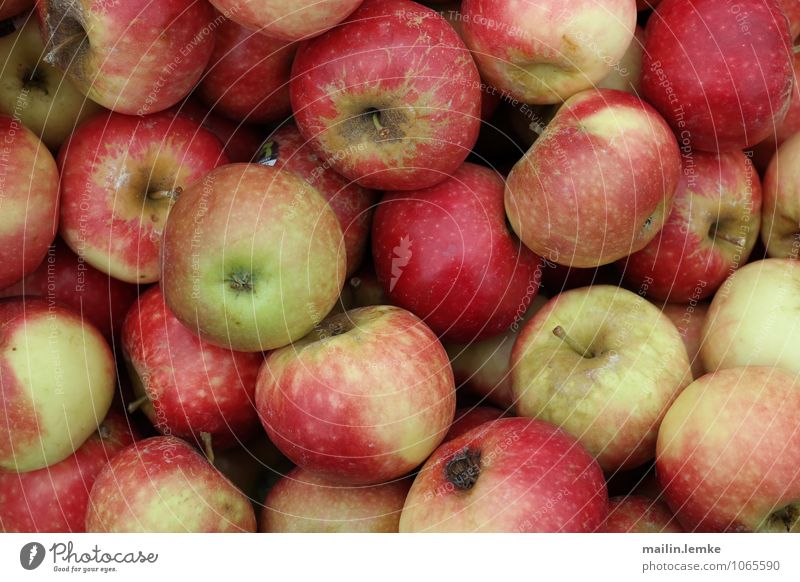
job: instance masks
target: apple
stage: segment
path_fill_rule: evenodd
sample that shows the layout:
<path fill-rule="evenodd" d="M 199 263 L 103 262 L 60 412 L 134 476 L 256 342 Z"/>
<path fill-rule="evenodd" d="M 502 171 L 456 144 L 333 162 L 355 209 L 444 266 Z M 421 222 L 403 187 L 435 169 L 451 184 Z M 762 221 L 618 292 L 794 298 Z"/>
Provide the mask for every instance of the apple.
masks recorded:
<path fill-rule="evenodd" d="M 463 343 L 485 339 L 504 332 L 527 307 L 539 291 L 540 258 L 523 246 L 508 229 L 504 208 L 504 180 L 494 170 L 467 162 L 447 180 L 427 189 L 409 192 L 389 192 L 383 198 L 376 212 L 372 228 L 372 252 L 376 273 L 392 303 L 411 311 L 421 318 L 439 335 L 449 340 Z"/>
<path fill-rule="evenodd" d="M 352 310 L 326 319 L 309 335 L 292 345 L 269 353 L 259 374 L 256 390 L 256 405 L 262 422 L 271 440 L 294 463 L 333 482 L 348 485 L 368 485 L 386 482 L 404 475 L 422 463 L 442 441 L 453 420 L 455 408 L 455 390 L 453 376 L 445 351 L 432 331 L 413 314 L 397 307 L 377 306 Z"/>
<path fill-rule="evenodd" d="M 251 31 L 231 20 L 225 19 L 216 30 L 216 42 L 206 71 L 198 89 L 198 96 L 217 112 L 235 120 L 256 123 L 263 123 L 281 120 L 291 114 L 289 87 L 291 68 L 297 48 L 297 44 L 292 44 Z"/>
<path fill-rule="evenodd" d="M 34 4 L 34 0 L 3 0 L 0 4 L 0 21 L 20 14 L 30 7 Z"/>
<path fill-rule="evenodd" d="M 800 251 L 800 132 L 781 145 L 769 166 L 764 179 L 764 210 L 762 215 L 761 236 L 769 256 L 773 258 L 788 258 L 797 259 Z"/>
<path fill-rule="evenodd" d="M 477 427 L 489 422 L 492 422 L 504 416 L 505 412 L 497 408 L 490 406 L 477 406 L 456 409 L 455 418 L 450 428 L 443 441 L 447 442 L 457 438 Z"/>
<path fill-rule="evenodd" d="M 114 113 L 93 117 L 78 128 L 60 150 L 58 158 L 62 193 L 60 234 L 71 249 L 93 267 L 120 280 L 131 283 L 150 283 L 159 280 L 159 257 L 162 235 L 170 208 L 183 189 L 198 181 L 218 165 L 227 163 L 222 144 L 213 134 L 194 122 L 165 112 L 141 118 Z"/>
<path fill-rule="evenodd" d="M 209 0 L 215 7 L 229 18 L 252 30 L 256 30 L 267 36 L 288 41 L 303 40 L 320 34 L 340 23 L 356 10 L 363 0 Z"/>
<path fill-rule="evenodd" d="M 800 34 L 800 0 L 779 0 L 779 3 L 789 20 L 790 26 L 790 35 L 792 39 L 796 39 Z"/>
<path fill-rule="evenodd" d="M 86 510 L 90 491 L 95 479 L 105 465 L 120 451 L 132 443 L 135 437 L 125 417 L 111 411 L 94 434 L 73 454 L 62 461 L 49 467 L 25 473 L 10 473 L 0 472 L 0 532 L 65 532 L 80 533 L 84 531 Z"/>
<path fill-rule="evenodd" d="M 525 324 L 516 341 L 511 355 L 511 382 L 517 415 L 554 422 L 574 436 L 596 457 L 605 471 L 612 472 L 637 467 L 654 456 L 658 427 L 666 411 L 683 388 L 692 380 L 688 356 L 680 334 L 670 320 L 656 307 L 637 294 L 613 286 L 595 286 L 565 292 L 552 299 Z"/>
<path fill-rule="evenodd" d="M 44 45 L 35 18 L 29 18 L 22 28 L 7 36 L 0 38 L 0 61 L 4 64 L 0 72 L 0 112 L 10 116 L 16 115 L 19 121 L 39 137 L 53 151 L 57 150 L 77 125 L 103 108 L 84 96 L 61 71 L 43 62 Z"/>
<path fill-rule="evenodd" d="M 562 265 L 581 268 L 597 266 L 613 262 L 645 247 L 663 227 L 669 214 L 680 173 L 680 152 L 677 142 L 668 125 L 651 107 L 633 95 L 609 89 L 583 91 L 567 100 L 531 148 L 513 168 L 507 180 L 505 204 L 511 225 L 522 241 L 536 253 Z"/>
<path fill-rule="evenodd" d="M 344 284 L 346 261 L 342 246 L 342 232 L 335 214 L 320 194 L 303 179 L 290 172 L 255 164 L 230 164 L 216 169 L 184 191 L 172 208 L 166 227 L 162 252 L 162 287 L 168 307 L 181 322 L 207 342 L 238 351 L 259 352 L 282 347 L 308 334 L 335 305 Z"/>
<path fill-rule="evenodd" d="M 480 127 L 480 77 L 470 54 L 453 28 L 435 11 L 408 0 L 366 0 L 346 23 L 300 46 L 294 65 L 290 90 L 295 120 L 302 134 L 330 167 L 365 188 L 383 190 L 414 190 L 428 187 L 444 180 L 461 165 L 476 142 Z"/>
<path fill-rule="evenodd" d="M 151 438 L 132 444 L 116 455 L 99 474 L 91 490 L 85 524 L 87 533 L 211 533 L 256 532 L 255 514 L 249 500 L 187 443 L 175 437 L 160 436 Z"/>
<path fill-rule="evenodd" d="M 729 278 L 713 299 L 704 326 L 701 356 L 705 370 L 709 372 L 741 366 L 775 366 L 800 374 L 800 261 L 789 259 L 768 259 L 751 263 L 740 269 Z"/>
<path fill-rule="evenodd" d="M 687 304 L 667 304 L 660 306 L 662 313 L 670 319 L 678 330 L 684 342 L 691 365 L 692 376 L 695 380 L 704 375 L 705 371 L 700 353 L 703 340 L 703 330 L 707 317 L 710 304 L 705 302 L 699 302 L 693 299 Z"/>
<path fill-rule="evenodd" d="M 352 275 L 362 262 L 367 246 L 374 205 L 377 198 L 376 193 L 346 179 L 330 168 L 301 135 L 295 125 L 286 123 L 274 132 L 262 146 L 258 163 L 290 171 L 303 178 L 323 196 L 336 214 L 343 232 L 347 263 L 347 275 Z"/>
<path fill-rule="evenodd" d="M 108 411 L 115 391 L 115 369 L 113 355 L 101 333 L 78 315 L 51 301 L 33 298 L 15 298 L 0 301 L 0 371 L 0 410 L 4 411 L 4 427 L 0 434 L 0 471 L 28 472 L 53 465 L 72 455 L 96 430 Z"/>
<path fill-rule="evenodd" d="M 726 151 L 741 149 L 757 144 L 770 135 L 786 113 L 790 101 L 793 82 L 791 40 L 787 20 L 776 0 L 738 0 L 734 3 L 711 0 L 663 0 L 647 24 L 642 83 L 642 94 L 667 120 L 685 145 L 699 150 Z"/>
<path fill-rule="evenodd" d="M 611 498 L 609 502 L 609 514 L 604 525 L 598 530 L 604 533 L 683 533 L 683 529 L 679 526 L 669 508 L 665 503 L 642 496 L 631 495 L 630 496 Z"/>
<path fill-rule="evenodd" d="M 637 11 L 633 0 L 583 0 L 565 3 L 561 0 L 542 0 L 535 2 L 499 2 L 495 0 L 464 0 L 461 6 L 464 40 L 473 53 L 482 76 L 486 81 L 524 103 L 537 104 L 559 103 L 603 80 L 622 58 L 634 37 Z"/>
<path fill-rule="evenodd" d="M 662 230 L 645 248 L 618 262 L 618 266 L 630 288 L 656 300 L 683 303 L 705 299 L 713 294 L 738 267 L 746 262 L 758 239 L 761 220 L 762 190 L 758 175 L 749 158 L 739 151 L 719 153 L 689 152 L 683 159 L 683 170 L 675 196 L 672 210 Z"/>
<path fill-rule="evenodd" d="M 256 380 L 263 357 L 260 353 L 233 352 L 204 342 L 182 325 L 166 306 L 160 287 L 156 284 L 145 292 L 127 314 L 121 334 L 122 353 L 142 409 L 158 432 L 191 440 L 220 448 L 246 441 L 256 433 L 259 426 L 254 400 Z"/>
<path fill-rule="evenodd" d="M 487 423 L 443 445 L 430 457 L 416 477 L 406 500 L 400 521 L 400 532 L 592 532 L 604 522 L 608 510 L 608 496 L 602 471 L 596 461 L 570 436 L 557 427 L 543 421 L 520 418 L 509 418 Z"/>
<path fill-rule="evenodd" d="M 794 83 L 789 108 L 783 120 L 779 123 L 765 140 L 756 145 L 753 149 L 753 162 L 762 173 L 766 173 L 768 166 L 779 147 L 787 140 L 800 131 L 800 80 L 800 53 L 795 53 L 793 60 Z M 800 0 L 797 4 L 800 8 Z"/>
<path fill-rule="evenodd" d="M 2 208 L 0 215 L 0 289 L 12 285 L 37 269 L 44 259 L 50 244 L 55 238 L 58 226 L 59 184 L 58 169 L 52 156 L 37 136 L 23 126 L 18 119 L 0 115 L 0 201 Z"/>
<path fill-rule="evenodd" d="M 175 104 L 188 94 L 200 78 L 210 57 L 214 42 L 214 32 L 221 22 L 208 3 L 191 0 L 163 0 L 157 3 L 147 0 L 130 0 L 110 2 L 106 0 L 39 0 L 36 7 L 46 45 L 45 62 L 64 71 L 75 86 L 91 99 L 107 108 L 120 113 L 142 115 L 161 111 Z"/>
<path fill-rule="evenodd" d="M 644 29 L 636 26 L 634 37 L 623 56 L 618 62 L 614 63 L 608 75 L 597 84 L 596 88 L 614 89 L 624 91 L 639 96 L 641 95 L 641 86 L 642 66 L 645 38 Z"/>
<path fill-rule="evenodd" d="M 334 484 L 311 472 L 296 468 L 274 485 L 267 494 L 259 521 L 259 531 L 271 533 L 397 533 L 401 511 L 410 485 L 409 480 L 400 480 L 389 483 L 364 487 L 351 487 Z"/>
<path fill-rule="evenodd" d="M 800 435 L 795 414 L 781 412 L 797 410 L 800 405 L 800 385 L 795 374 L 768 367 L 747 367 L 723 370 L 700 378 L 684 390 L 664 418 L 658 437 L 657 473 L 667 502 L 685 530 L 705 532 L 800 532 Z"/>
<path fill-rule="evenodd" d="M 113 342 L 122 326 L 122 322 L 129 308 L 136 299 L 138 294 L 137 287 L 115 279 L 93 268 L 72 252 L 60 239 L 56 239 L 55 243 L 49 248 L 45 259 L 37 269 L 15 284 L 0 291 L 0 297 L 28 296 L 45 298 L 66 306 L 92 324 L 101 332 L 109 343 Z"/>

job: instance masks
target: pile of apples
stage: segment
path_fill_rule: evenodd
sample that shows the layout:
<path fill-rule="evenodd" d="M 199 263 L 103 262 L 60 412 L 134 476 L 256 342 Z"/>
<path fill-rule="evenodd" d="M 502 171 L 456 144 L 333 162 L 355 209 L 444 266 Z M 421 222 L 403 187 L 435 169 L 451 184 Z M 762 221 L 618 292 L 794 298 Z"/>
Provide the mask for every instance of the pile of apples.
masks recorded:
<path fill-rule="evenodd" d="M 795 39 L 800 31 L 800 0 L 472 0 L 417 3 L 410 0 L 36 0 L 0 1 L 0 290 L 0 523 L 0 531 L 126 532 L 450 531 L 555 532 L 800 531 L 800 94 Z"/>

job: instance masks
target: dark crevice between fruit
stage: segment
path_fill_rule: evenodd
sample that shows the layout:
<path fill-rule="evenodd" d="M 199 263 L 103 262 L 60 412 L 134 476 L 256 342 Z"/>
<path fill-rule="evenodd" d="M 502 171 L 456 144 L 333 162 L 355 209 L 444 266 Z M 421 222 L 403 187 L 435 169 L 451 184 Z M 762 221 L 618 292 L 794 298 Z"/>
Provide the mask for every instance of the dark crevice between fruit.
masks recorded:
<path fill-rule="evenodd" d="M 382 109 L 374 107 L 369 107 L 357 115 L 346 120 L 343 124 L 343 130 L 346 137 L 352 141 L 367 135 L 373 142 L 378 142 L 401 139 L 405 137 L 402 127 L 406 121 L 406 113 L 399 109 Z"/>
<path fill-rule="evenodd" d="M 49 94 L 47 87 L 45 75 L 35 67 L 33 70 L 26 71 L 22 78 L 24 88 L 30 90 L 37 90 L 47 95 Z"/>
<path fill-rule="evenodd" d="M 654 215 L 652 215 L 646 219 L 641 228 L 641 234 L 643 237 L 648 235 L 648 234 L 652 229 L 654 225 L 655 221 Z"/>
<path fill-rule="evenodd" d="M 445 479 L 458 490 L 465 491 L 472 489 L 477 482 L 480 475 L 480 463 L 481 455 L 480 451 L 474 450 L 468 447 L 457 453 L 450 459 L 445 467 Z"/>
<path fill-rule="evenodd" d="M 63 70 L 70 68 L 75 61 L 80 61 L 89 48 L 89 39 L 83 24 L 75 17 L 68 13 L 72 8 L 71 3 L 59 2 L 53 2 L 54 9 L 47 17 L 47 27 L 50 37 L 46 46 L 44 61 Z M 65 4 L 62 11 L 57 10 L 59 4 Z"/>

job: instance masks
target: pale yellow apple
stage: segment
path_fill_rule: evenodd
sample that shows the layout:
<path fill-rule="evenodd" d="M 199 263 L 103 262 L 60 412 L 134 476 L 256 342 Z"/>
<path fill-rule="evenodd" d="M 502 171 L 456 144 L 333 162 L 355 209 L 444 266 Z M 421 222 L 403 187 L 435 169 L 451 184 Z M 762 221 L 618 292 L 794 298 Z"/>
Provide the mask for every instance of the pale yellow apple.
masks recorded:
<path fill-rule="evenodd" d="M 600 88 L 614 89 L 627 92 L 639 96 L 640 92 L 644 46 L 644 30 L 637 26 L 635 35 L 623 57 L 618 62 L 613 63 L 611 71 L 596 87 Z"/>
<path fill-rule="evenodd" d="M 773 258 L 785 258 L 798 259 L 800 252 L 800 134 L 796 134 L 782 144 L 771 161 L 764 180 L 761 236 L 769 256 Z"/>

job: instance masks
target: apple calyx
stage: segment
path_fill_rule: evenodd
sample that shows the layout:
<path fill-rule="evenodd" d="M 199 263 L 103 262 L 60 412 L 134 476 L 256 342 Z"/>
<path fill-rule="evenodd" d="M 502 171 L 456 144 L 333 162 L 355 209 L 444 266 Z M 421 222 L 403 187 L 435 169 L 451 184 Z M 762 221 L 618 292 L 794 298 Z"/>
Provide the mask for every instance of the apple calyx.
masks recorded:
<path fill-rule="evenodd" d="M 472 489 L 477 482 L 480 475 L 480 465 L 481 455 L 480 451 L 474 450 L 467 447 L 454 455 L 447 463 L 444 470 L 446 480 L 456 489 L 462 491 L 466 491 Z"/>
<path fill-rule="evenodd" d="M 212 440 L 212 435 L 207 432 L 200 432 L 199 436 L 203 445 L 204 453 L 210 464 L 214 465 L 215 461 L 215 457 Z"/>
<path fill-rule="evenodd" d="M 234 291 L 241 292 L 245 292 L 249 293 L 253 291 L 255 282 L 255 277 L 250 271 L 233 271 L 225 280 Z"/>
<path fill-rule="evenodd" d="M 773 533 L 800 533 L 800 503 L 796 504 L 791 504 L 779 509 L 771 514 L 766 519 L 757 529 L 758 532 Z"/>
<path fill-rule="evenodd" d="M 558 326 L 553 329 L 553 334 L 567 345 L 571 349 L 580 355 L 584 358 L 590 359 L 595 357 L 595 354 L 590 349 L 586 348 L 567 334 L 562 326 Z"/>
<path fill-rule="evenodd" d="M 46 14 L 46 30 L 49 36 L 43 59 L 47 64 L 66 70 L 75 62 L 80 63 L 88 50 L 90 44 L 88 35 L 81 21 L 82 16 L 78 3 L 67 0 L 52 0 Z"/>
<path fill-rule="evenodd" d="M 145 395 L 133 401 L 128 404 L 127 409 L 128 413 L 133 413 L 140 409 L 143 405 L 149 401 L 149 396 Z"/>

